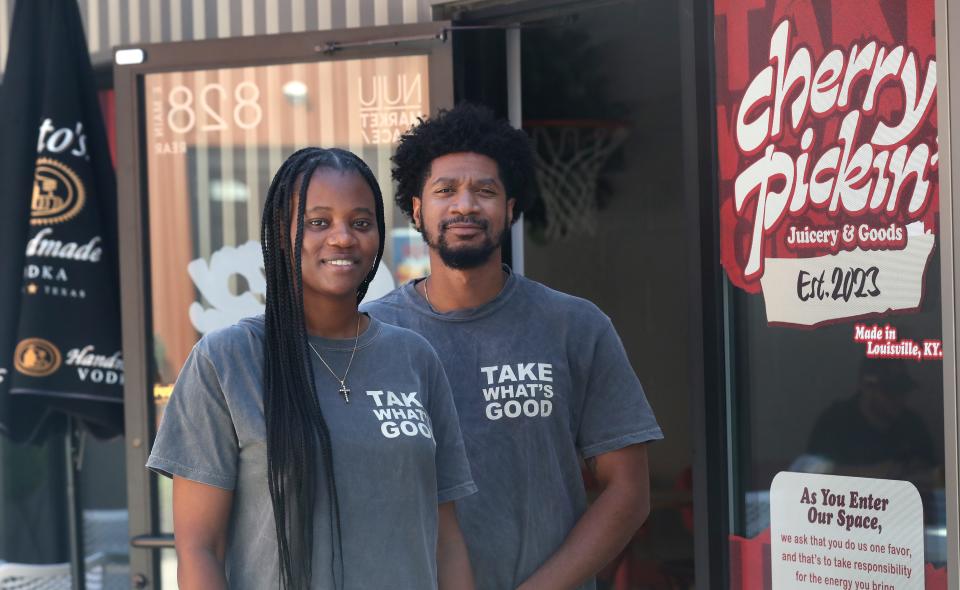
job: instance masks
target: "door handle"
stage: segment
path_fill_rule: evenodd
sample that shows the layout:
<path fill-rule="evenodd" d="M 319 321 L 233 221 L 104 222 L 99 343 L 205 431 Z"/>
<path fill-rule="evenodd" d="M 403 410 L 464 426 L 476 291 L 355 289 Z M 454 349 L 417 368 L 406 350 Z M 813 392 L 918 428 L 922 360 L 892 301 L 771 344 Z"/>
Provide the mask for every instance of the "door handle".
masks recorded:
<path fill-rule="evenodd" d="M 140 535 L 130 538 L 130 544 L 132 547 L 153 549 L 170 548 L 174 548 L 174 534 L 160 534 L 158 535 Z"/>

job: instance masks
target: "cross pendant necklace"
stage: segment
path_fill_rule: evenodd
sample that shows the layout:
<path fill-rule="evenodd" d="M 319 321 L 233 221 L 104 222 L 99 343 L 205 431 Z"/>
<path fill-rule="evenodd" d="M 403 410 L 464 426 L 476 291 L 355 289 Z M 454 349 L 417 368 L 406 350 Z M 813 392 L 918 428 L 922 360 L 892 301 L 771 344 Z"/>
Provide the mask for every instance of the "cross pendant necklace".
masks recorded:
<path fill-rule="evenodd" d="M 327 369 L 340 384 L 339 393 L 343 396 L 345 403 L 350 404 L 349 396 L 351 392 L 350 388 L 346 386 L 345 381 L 349 373 L 355 355 L 358 347 L 359 331 L 360 328 L 361 314 L 358 313 L 357 326 L 354 346 L 346 369 L 342 378 L 336 374 L 327 362 L 323 358 L 315 347 L 308 341 L 309 346 Z"/>
<path fill-rule="evenodd" d="M 346 386 L 344 382 L 341 382 L 341 386 L 339 390 L 344 399 L 346 403 L 350 403 L 349 397 L 351 392 L 350 388 Z"/>

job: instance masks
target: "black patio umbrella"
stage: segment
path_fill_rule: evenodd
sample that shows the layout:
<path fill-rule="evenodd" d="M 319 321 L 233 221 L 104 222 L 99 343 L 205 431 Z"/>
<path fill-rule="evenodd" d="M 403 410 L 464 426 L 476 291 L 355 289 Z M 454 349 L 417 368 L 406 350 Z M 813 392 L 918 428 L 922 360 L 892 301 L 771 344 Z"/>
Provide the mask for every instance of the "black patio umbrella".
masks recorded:
<path fill-rule="evenodd" d="M 15 3 L 9 55 L 0 91 L 0 337 L 0 432 L 18 443 L 38 442 L 56 434 L 65 434 L 68 451 L 67 491 L 70 502 L 71 553 L 75 588 L 83 585 L 83 562 L 77 494 L 73 494 L 77 460 L 73 439 L 82 427 L 103 438 L 122 433 L 123 364 L 121 351 L 116 239 L 116 184 L 77 0 L 30 0 Z"/>

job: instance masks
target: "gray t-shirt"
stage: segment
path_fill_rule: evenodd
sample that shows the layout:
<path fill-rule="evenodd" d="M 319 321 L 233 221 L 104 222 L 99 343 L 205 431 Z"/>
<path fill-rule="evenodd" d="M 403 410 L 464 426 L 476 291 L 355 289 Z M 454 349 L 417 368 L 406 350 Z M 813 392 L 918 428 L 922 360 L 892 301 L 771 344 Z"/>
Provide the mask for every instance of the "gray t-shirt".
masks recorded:
<path fill-rule="evenodd" d="M 391 588 L 429 589 L 437 587 L 436 556 L 439 503 L 460 499 L 475 492 L 448 382 L 434 349 L 418 334 L 374 320 L 359 338 L 357 353 L 345 383 L 353 390 L 348 405 L 338 392 L 340 385 L 311 351 L 314 381 L 321 408 L 330 431 L 342 527 L 345 590 Z M 279 572 L 274 517 L 267 484 L 266 432 L 263 411 L 264 318 L 260 315 L 207 335 L 196 345 L 181 372 L 165 412 L 147 466 L 164 475 L 173 475 L 234 491 L 225 564 L 229 587 L 234 590 L 278 588 Z M 315 512 L 313 570 L 313 589 L 332 589 L 330 512 L 323 482 Z M 338 340 L 309 337 L 331 367 L 342 374 L 354 345 L 354 339 Z"/>
<path fill-rule="evenodd" d="M 486 306 L 442 314 L 433 311 L 411 282 L 362 308 L 382 321 L 409 328 L 424 336 L 439 353 L 452 387 L 468 455 L 480 493 L 457 503 L 457 513 L 469 548 L 479 590 L 511 590 L 525 580 L 557 550 L 588 506 L 578 457 L 588 458 L 633 444 L 662 438 L 662 433 L 609 318 L 588 301 L 565 294 L 511 273 L 501 293 Z M 595 588 L 593 580 L 581 588 Z"/>

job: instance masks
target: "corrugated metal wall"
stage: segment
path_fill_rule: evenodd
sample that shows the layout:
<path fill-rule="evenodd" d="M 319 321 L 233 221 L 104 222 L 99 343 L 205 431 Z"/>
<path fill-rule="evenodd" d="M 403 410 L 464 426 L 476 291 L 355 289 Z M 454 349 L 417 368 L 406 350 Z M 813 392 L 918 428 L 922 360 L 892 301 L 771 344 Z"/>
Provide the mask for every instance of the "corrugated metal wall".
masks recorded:
<path fill-rule="evenodd" d="M 93 64 L 105 64 L 111 62 L 111 49 L 115 45 L 231 37 L 315 30 L 323 30 L 430 21 L 430 0 L 77 0 L 82 14 Z M 8 50 L 9 33 L 15 0 L 0 0 L 0 72 L 5 67 Z"/>

